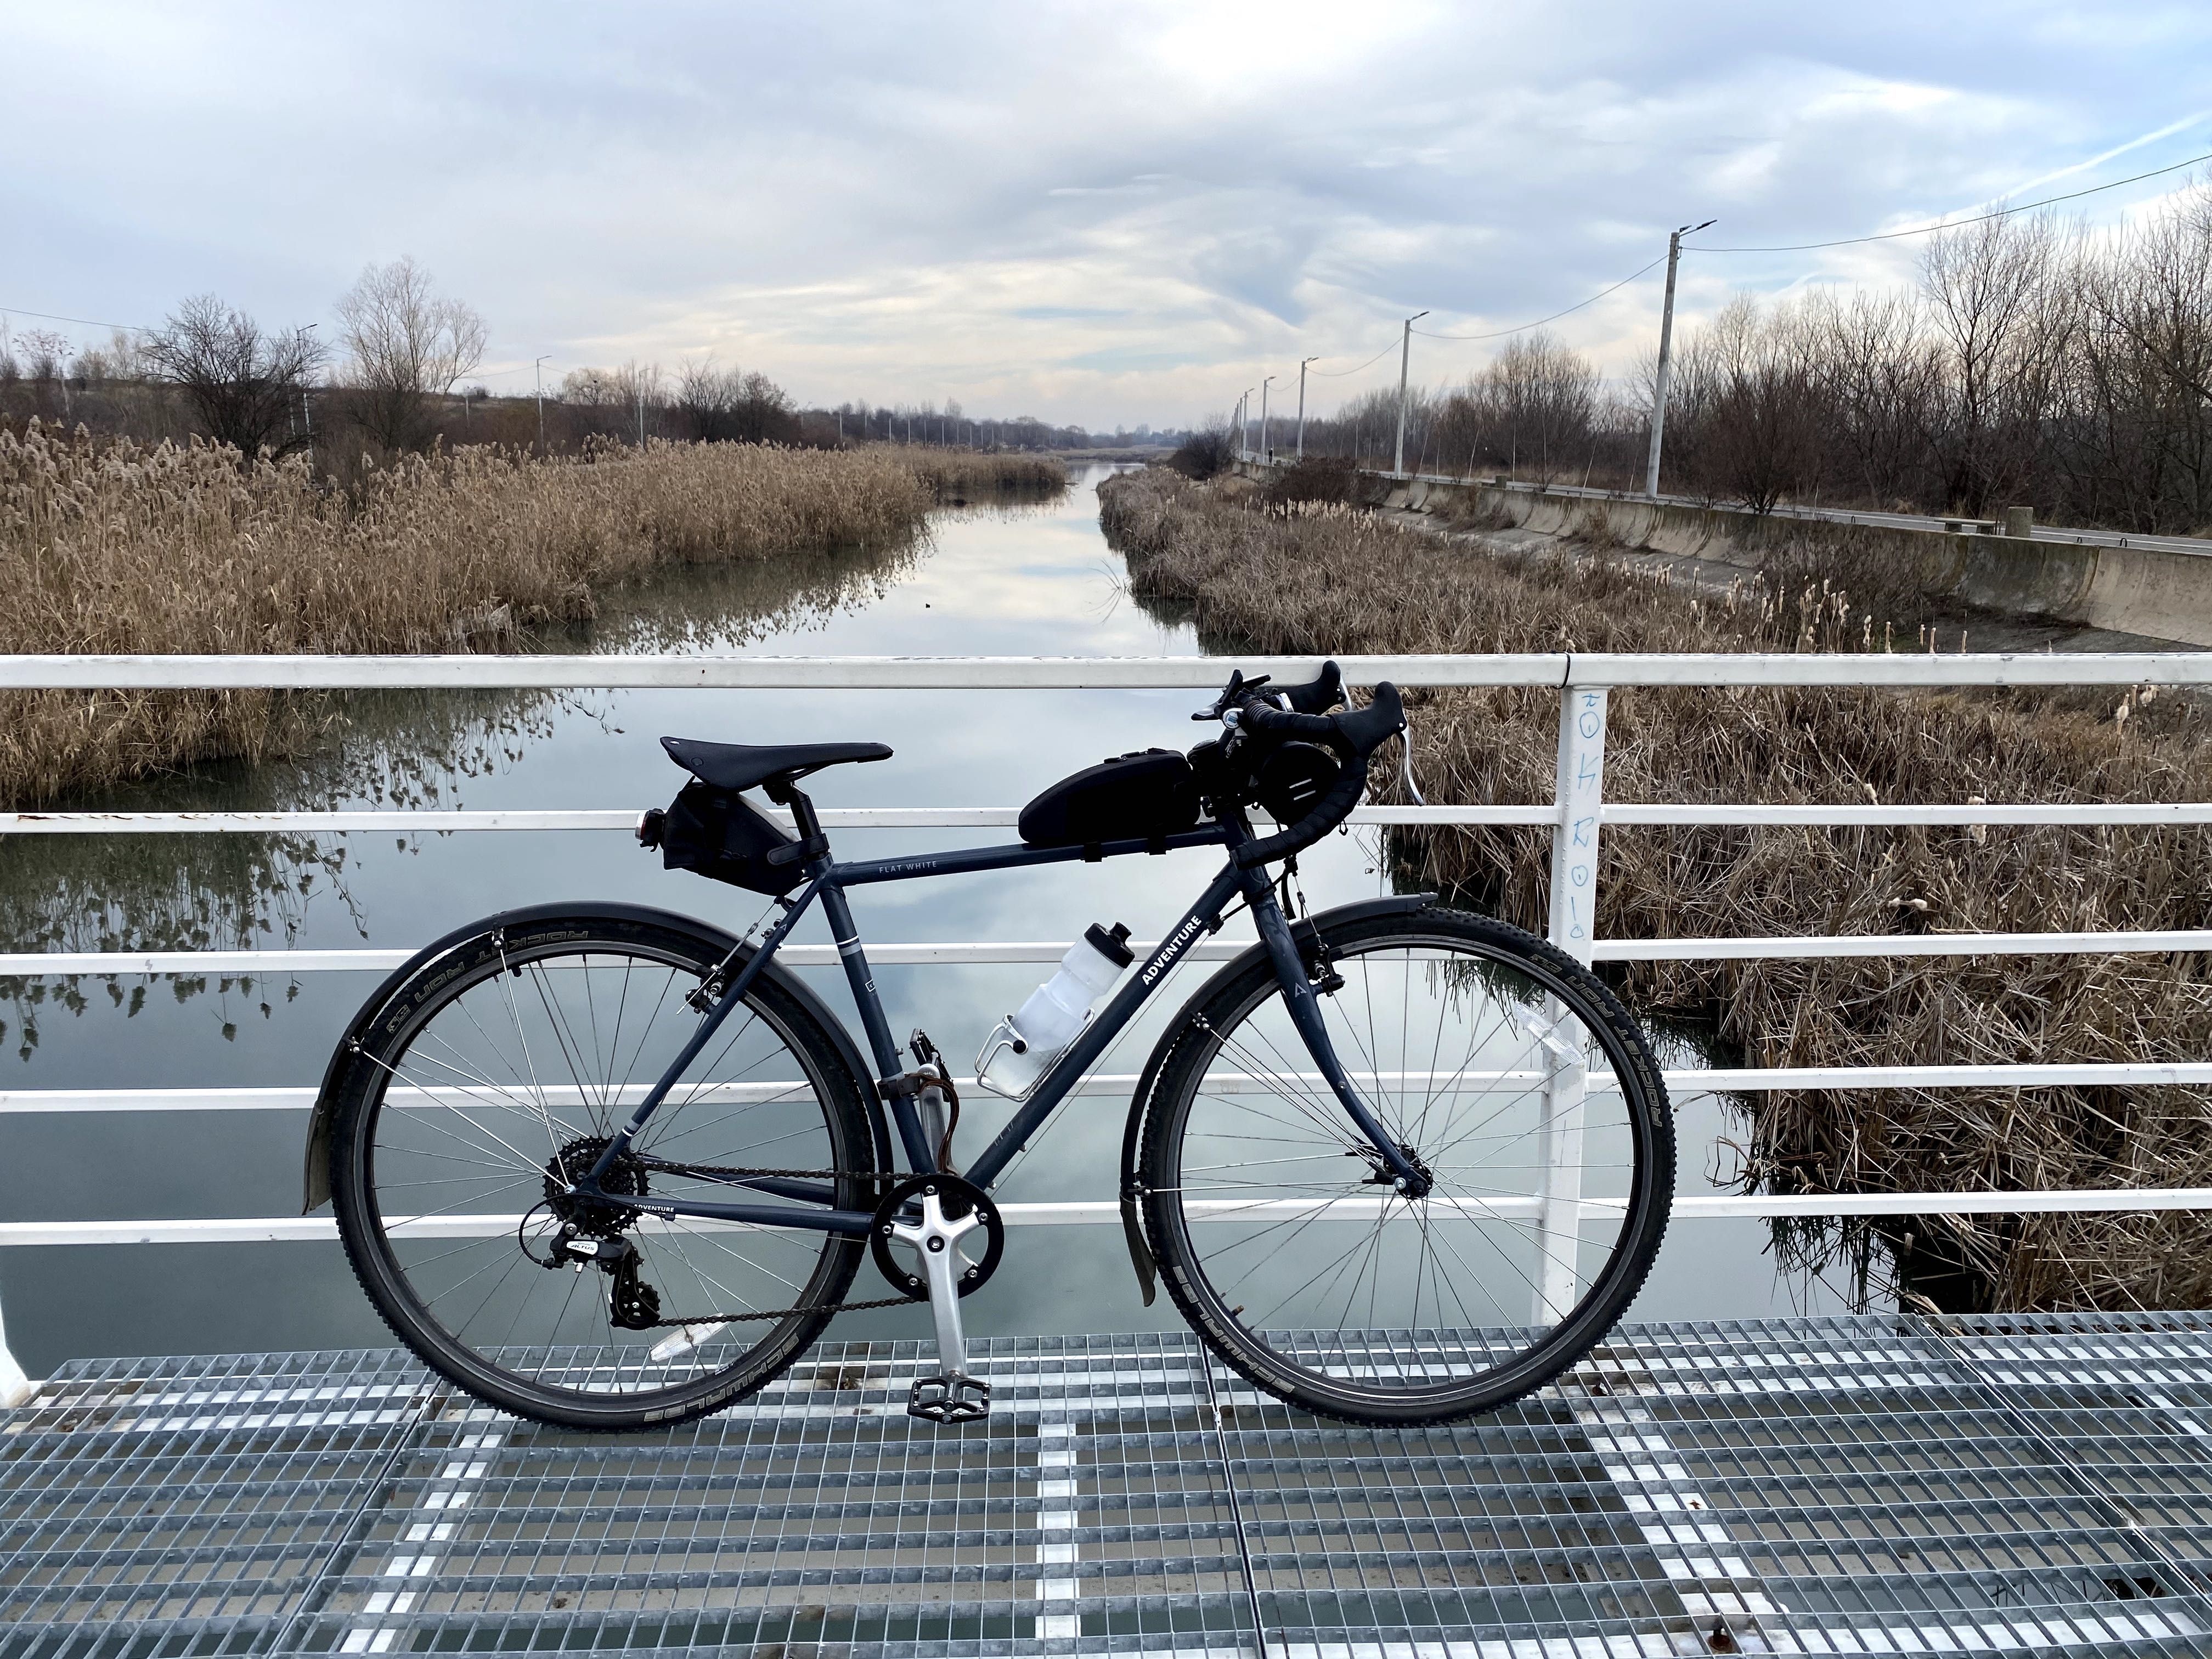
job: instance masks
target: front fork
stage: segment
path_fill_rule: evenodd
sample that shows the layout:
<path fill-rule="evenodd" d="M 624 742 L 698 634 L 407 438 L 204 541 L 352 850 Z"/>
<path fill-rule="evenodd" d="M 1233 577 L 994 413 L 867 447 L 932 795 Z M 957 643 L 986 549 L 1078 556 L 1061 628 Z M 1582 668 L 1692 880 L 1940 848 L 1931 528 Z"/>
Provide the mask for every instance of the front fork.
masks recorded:
<path fill-rule="evenodd" d="M 1273 964 L 1291 1022 L 1331 1091 L 1383 1162 L 1396 1192 L 1410 1199 L 1425 1196 L 1433 1182 L 1429 1176 L 1389 1135 L 1359 1093 L 1338 1057 L 1320 1010 L 1307 965 L 1276 896 L 1275 887 L 1263 866 L 1244 870 L 1242 884 L 1258 932 Z"/>

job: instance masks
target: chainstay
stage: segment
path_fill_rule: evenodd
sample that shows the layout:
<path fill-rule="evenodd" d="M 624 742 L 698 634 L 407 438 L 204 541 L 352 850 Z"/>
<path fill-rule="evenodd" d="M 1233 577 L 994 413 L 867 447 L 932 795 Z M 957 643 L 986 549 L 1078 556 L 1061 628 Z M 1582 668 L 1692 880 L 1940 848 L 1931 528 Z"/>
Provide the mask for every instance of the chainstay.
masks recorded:
<path fill-rule="evenodd" d="M 872 1186 L 890 1179 L 880 1173 L 820 1170 L 775 1169 L 678 1164 L 666 1160 L 642 1158 L 638 1160 L 646 1170 L 708 1178 L 842 1179 L 850 1175 Z M 799 1313 L 842 1313 L 913 1304 L 917 1297 L 897 1297 L 827 1304 L 804 1304 L 792 1308 L 736 1314 L 709 1314 L 666 1317 L 655 1322 L 649 1328 L 782 1319 Z"/>

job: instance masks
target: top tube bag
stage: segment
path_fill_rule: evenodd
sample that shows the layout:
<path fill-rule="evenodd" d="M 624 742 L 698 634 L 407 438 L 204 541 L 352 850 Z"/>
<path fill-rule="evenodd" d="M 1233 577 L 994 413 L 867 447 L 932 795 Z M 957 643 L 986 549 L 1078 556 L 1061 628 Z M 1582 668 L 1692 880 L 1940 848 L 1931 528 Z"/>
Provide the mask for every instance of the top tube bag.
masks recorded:
<path fill-rule="evenodd" d="M 1017 823 L 1022 841 L 1031 847 L 1091 846 L 1115 841 L 1159 839 L 1194 829 L 1200 817 L 1200 792 L 1190 763 L 1182 753 L 1155 748 L 1113 757 L 1060 780 L 1037 795 L 1023 810 Z"/>

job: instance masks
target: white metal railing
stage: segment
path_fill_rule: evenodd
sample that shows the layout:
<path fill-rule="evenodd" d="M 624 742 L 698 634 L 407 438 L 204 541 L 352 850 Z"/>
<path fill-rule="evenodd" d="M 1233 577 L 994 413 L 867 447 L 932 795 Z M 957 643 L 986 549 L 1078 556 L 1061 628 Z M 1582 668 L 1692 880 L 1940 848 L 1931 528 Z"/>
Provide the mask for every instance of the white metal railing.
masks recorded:
<path fill-rule="evenodd" d="M 1597 841 L 1603 826 L 1714 824 L 1881 826 L 2212 823 L 2212 804 L 1682 805 L 1604 800 L 1604 738 L 1609 690 L 1625 687 L 1886 687 L 2199 684 L 2212 682 L 2212 653 L 1568 654 L 1338 657 L 1349 684 L 1557 689 L 1561 701 L 1555 799 L 1528 805 L 1361 808 L 1352 821 L 1368 824 L 1545 825 L 1555 830 L 1551 938 L 1583 961 L 2212 951 L 2212 930 L 1607 939 L 1595 936 Z M 0 689 L 589 689 L 1217 690 L 1232 665 L 1291 678 L 1314 672 L 1318 657 L 1126 658 L 0 656 Z M 629 830 L 637 814 L 630 810 L 0 814 L 0 835 Z M 1759 1092 L 1791 1089 L 2033 1087 L 2094 1085 L 2212 1087 L 2212 1061 L 2150 1061 L 1670 1070 L 1671 1089 Z M 2212 1188 L 1816 1195 L 1717 1194 L 1678 1197 L 1674 1212 L 1686 1218 L 2212 1209 Z M 0 975 L 389 971 L 413 953 L 406 949 L 0 952 Z M 327 1238 L 335 1230 L 327 1217 L 0 1223 L 0 1245 Z M 127 1111 L 306 1109 L 316 1091 L 299 1089 L 0 1090 L 0 1115 Z M 870 958 L 882 965 L 1054 962 L 1066 941 L 957 942 L 871 945 Z M 991 828 L 1013 823 L 1012 806 L 823 810 L 830 828 Z M 1116 1203 L 1082 1202 L 1004 1205 L 1010 1223 L 1063 1224 L 1118 1220 Z M 787 946 L 781 956 L 797 966 L 834 963 L 830 947 Z M 1133 1078 L 1101 1074 L 1084 1085 L 1085 1093 L 1127 1093 Z M 1219 961 L 1242 947 L 1210 940 L 1190 954 Z"/>

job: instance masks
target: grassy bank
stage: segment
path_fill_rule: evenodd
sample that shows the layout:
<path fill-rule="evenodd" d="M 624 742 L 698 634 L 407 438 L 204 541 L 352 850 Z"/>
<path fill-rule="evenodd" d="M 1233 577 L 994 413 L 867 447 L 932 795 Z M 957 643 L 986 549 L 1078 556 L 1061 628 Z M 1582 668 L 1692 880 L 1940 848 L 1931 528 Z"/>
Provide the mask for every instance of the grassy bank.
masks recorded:
<path fill-rule="evenodd" d="M 371 474 L 356 496 L 330 492 L 299 462 L 241 467 L 229 451 L 71 441 L 34 428 L 23 437 L 0 436 L 0 652 L 131 653 L 438 652 L 507 647 L 532 624 L 592 616 L 597 590 L 677 562 L 751 561 L 902 541 L 918 532 L 935 495 L 921 473 L 889 453 L 806 451 L 732 445 L 662 445 L 542 460 L 487 449 L 416 459 Z M 10 694 L 0 699 L 0 803 L 21 807 L 204 757 L 261 757 L 301 741 L 303 716 L 270 694 Z"/>
<path fill-rule="evenodd" d="M 1917 648 L 1853 601 L 1850 554 L 1799 550 L 1790 575 L 1705 597 L 1605 562 L 1483 552 L 1337 507 L 1262 507 L 1154 471 L 1103 486 L 1103 519 L 1139 596 L 1189 603 L 1212 648 L 1297 652 L 1804 651 Z M 2192 702 L 2144 695 L 1638 690 L 1614 693 L 1607 746 L 1608 794 L 1619 801 L 1883 802 L 2212 799 L 2212 756 Z M 1600 864 L 1601 924 L 1609 936 L 2198 927 L 2212 925 L 2212 834 L 2202 829 L 1608 829 Z M 2197 957 L 2083 957 L 1635 964 L 1625 979 L 1641 1007 L 1698 1017 L 1753 1066 L 2199 1059 L 2212 1045 L 2212 1000 Z M 2212 1132 L 2204 1091 L 2177 1089 L 2033 1089 L 1750 1095 L 1742 1177 L 1778 1192 L 2212 1184 Z M 1906 1289 L 1944 1303 L 2045 1308 L 2203 1305 L 2212 1294 L 2212 1218 L 2157 1216 L 1925 1218 L 1887 1234 Z M 1432 800 L 1544 802 L 1552 793 L 1557 699 L 1550 693 L 1429 691 L 1410 697 L 1419 778 Z M 1533 830 L 1394 831 L 1391 852 L 1407 882 L 1446 883 L 1534 930 L 1544 918 L 1549 836 Z M 1866 1262 L 1871 1234 L 1808 1227 L 1787 1241 L 1810 1257 L 1841 1249 Z"/>
<path fill-rule="evenodd" d="M 1048 455 L 1018 453 L 997 453 L 927 446 L 893 446 L 867 453 L 886 453 L 913 470 L 933 489 L 939 501 L 951 502 L 997 494 L 1021 492 L 1055 492 L 1066 488 L 1066 470 L 1059 459 Z"/>

